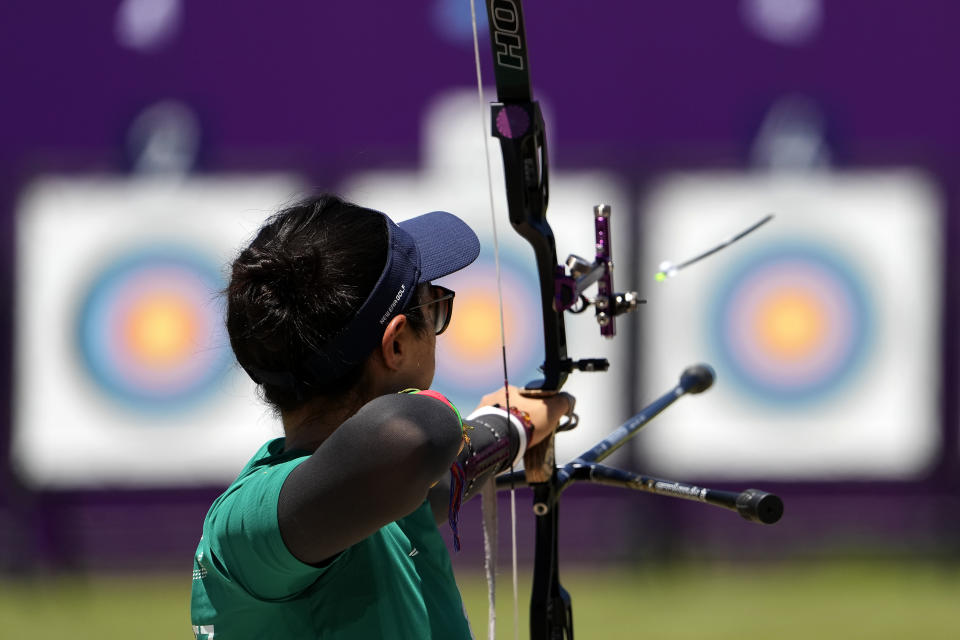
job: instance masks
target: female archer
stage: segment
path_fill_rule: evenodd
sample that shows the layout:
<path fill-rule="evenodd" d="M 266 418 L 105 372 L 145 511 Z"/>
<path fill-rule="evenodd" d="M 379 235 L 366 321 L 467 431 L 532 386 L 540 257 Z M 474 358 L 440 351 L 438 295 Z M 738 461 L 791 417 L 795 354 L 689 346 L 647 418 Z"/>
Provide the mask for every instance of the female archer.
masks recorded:
<path fill-rule="evenodd" d="M 484 397 L 479 408 L 465 420 L 442 395 L 429 389 L 434 377 L 436 339 L 451 322 L 454 293 L 432 282 L 472 263 L 479 253 L 479 240 L 466 224 L 447 212 L 433 212 L 396 224 L 381 213 L 324 194 L 293 205 L 272 216 L 234 262 L 227 294 L 227 328 L 235 356 L 281 419 L 285 436 L 264 443 L 208 512 L 194 561 L 191 616 L 196 637 L 223 640 L 263 638 L 386 639 L 466 639 L 471 635 L 438 523 L 456 524 L 456 509 L 489 477 L 518 463 L 526 449 L 550 435 L 569 406 L 563 395 L 536 401 L 511 392 L 509 413 L 504 389 Z"/>

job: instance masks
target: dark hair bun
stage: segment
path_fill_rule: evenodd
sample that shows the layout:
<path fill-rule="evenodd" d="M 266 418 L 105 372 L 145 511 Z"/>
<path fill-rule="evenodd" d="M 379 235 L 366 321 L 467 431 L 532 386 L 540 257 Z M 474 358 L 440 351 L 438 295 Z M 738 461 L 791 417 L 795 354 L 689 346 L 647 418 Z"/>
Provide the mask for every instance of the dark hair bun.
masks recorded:
<path fill-rule="evenodd" d="M 227 328 L 236 358 L 246 369 L 291 373 L 294 385 L 263 384 L 265 398 L 279 410 L 295 408 L 317 392 L 300 365 L 321 345 L 345 326 L 373 288 L 385 264 L 387 247 L 387 229 L 381 214 L 349 203 L 333 195 L 320 195 L 283 209 L 268 220 L 248 247 L 244 248 L 233 262 L 228 290 Z M 359 379 L 360 369 L 354 366 L 332 385 L 327 383 L 322 391 L 329 393 L 350 388 Z"/>

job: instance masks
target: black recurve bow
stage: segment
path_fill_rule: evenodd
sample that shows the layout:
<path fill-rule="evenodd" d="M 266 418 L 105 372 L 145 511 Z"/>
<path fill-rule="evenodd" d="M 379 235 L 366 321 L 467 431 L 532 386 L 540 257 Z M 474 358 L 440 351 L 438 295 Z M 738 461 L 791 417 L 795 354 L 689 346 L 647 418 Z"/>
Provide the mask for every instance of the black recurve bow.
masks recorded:
<path fill-rule="evenodd" d="M 615 316 L 634 310 L 641 301 L 635 292 L 618 293 L 613 290 L 609 205 L 594 207 L 596 257 L 592 263 L 571 254 L 565 266 L 558 263 L 554 236 L 546 217 L 549 194 L 547 145 L 541 109 L 532 94 L 521 0 L 486 0 L 498 101 L 491 106 L 491 132 L 501 142 L 509 217 L 512 226 L 533 248 L 538 273 L 544 342 L 543 378 L 524 385 L 523 395 L 544 397 L 559 393 L 571 371 L 605 371 L 609 365 L 604 358 L 572 360 L 567 354 L 564 311 L 580 312 L 592 305 L 603 337 L 615 336 Z M 498 477 L 498 488 L 524 484 L 533 490 L 533 509 L 536 519 L 533 582 L 530 606 L 530 640 L 573 640 L 572 600 L 559 581 L 557 536 L 560 493 L 573 482 L 587 481 L 706 503 L 736 511 L 745 519 L 769 525 L 779 520 L 784 506 L 778 497 L 753 488 L 740 492 L 715 490 L 670 480 L 664 480 L 605 466 L 600 463 L 673 402 L 687 393 L 699 393 L 710 387 L 715 373 L 707 364 L 686 368 L 676 385 L 583 454 L 560 468 L 555 465 L 553 436 L 527 451 L 523 470 Z M 591 302 L 582 292 L 596 283 L 598 292 Z M 560 429 L 572 428 L 577 422 L 571 411 L 570 421 Z"/>
<path fill-rule="evenodd" d="M 498 102 L 491 105 L 492 132 L 500 141 L 504 165 L 509 218 L 513 227 L 533 248 L 539 280 L 544 343 L 543 379 L 527 384 L 523 393 L 531 395 L 552 395 L 560 390 L 574 365 L 567 356 L 563 310 L 554 305 L 558 265 L 554 235 L 545 215 L 549 197 L 548 160 L 544 123 L 539 105 L 532 97 L 522 6 L 519 0 L 486 0 L 486 5 L 494 63 Z M 530 615 L 531 639 L 572 637 L 572 613 L 569 595 L 559 583 L 557 547 L 558 497 L 552 438 L 525 457 L 526 479 L 533 490 L 536 518 L 536 545 Z"/>

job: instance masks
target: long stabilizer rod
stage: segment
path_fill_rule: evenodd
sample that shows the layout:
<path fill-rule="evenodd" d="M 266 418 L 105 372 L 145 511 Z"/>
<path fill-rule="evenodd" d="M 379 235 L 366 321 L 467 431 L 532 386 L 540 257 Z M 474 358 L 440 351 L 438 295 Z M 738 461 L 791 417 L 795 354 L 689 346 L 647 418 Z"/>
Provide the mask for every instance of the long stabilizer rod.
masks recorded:
<path fill-rule="evenodd" d="M 679 398 L 688 393 L 697 394 L 707 390 L 713 383 L 716 374 L 708 364 L 698 364 L 685 369 L 677 385 L 670 391 L 662 395 L 590 449 L 576 458 L 573 463 L 590 463 L 602 461 L 618 449 L 638 431 Z M 566 483 L 561 478 L 561 486 Z"/>

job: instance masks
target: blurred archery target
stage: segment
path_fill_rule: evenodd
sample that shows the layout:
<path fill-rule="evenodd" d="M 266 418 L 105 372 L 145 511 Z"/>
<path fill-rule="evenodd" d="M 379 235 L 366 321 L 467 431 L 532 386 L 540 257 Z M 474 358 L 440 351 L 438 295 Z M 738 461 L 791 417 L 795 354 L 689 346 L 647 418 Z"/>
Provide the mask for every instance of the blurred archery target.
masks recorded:
<path fill-rule="evenodd" d="M 226 286 L 219 267 L 205 256 L 179 246 L 154 247 L 149 245 L 114 259 L 92 282 L 78 312 L 77 325 L 77 345 L 83 364 L 102 390 L 118 401 L 144 410 L 167 411 L 180 410 L 201 399 L 215 387 L 232 363 L 229 350 L 212 346 L 227 344 L 220 304 L 216 304 L 216 294 Z"/>
<path fill-rule="evenodd" d="M 820 400 L 843 390 L 845 382 L 855 377 L 867 356 L 872 335 L 871 323 L 874 316 L 860 275 L 840 257 L 817 245 L 788 244 L 753 253 L 723 276 L 709 310 L 711 338 L 716 364 L 758 401 L 800 405 Z"/>
<path fill-rule="evenodd" d="M 299 181 L 289 175 L 272 174 L 172 179 L 96 176 L 39 176 L 23 190 L 16 209 L 17 282 L 12 461 L 17 473 L 29 485 L 58 487 L 194 485 L 229 481 L 262 442 L 281 433 L 251 383 L 235 364 L 223 326 L 224 309 L 220 293 L 226 285 L 227 265 L 268 215 L 299 194 Z"/>
<path fill-rule="evenodd" d="M 717 382 L 706 394 L 682 399 L 655 420 L 636 443 L 651 473 L 669 476 L 805 479 L 904 479 L 924 474 L 940 451 L 942 424 L 938 401 L 941 387 L 942 208 L 938 195 L 924 175 L 906 169 L 881 172 L 784 174 L 689 173 L 666 176 L 650 190 L 643 208 L 641 278 L 649 283 L 643 326 L 640 403 L 662 394 L 685 366 L 704 361 L 716 368 Z M 776 217 L 762 228 L 660 283 L 653 279 L 663 259 L 679 263 L 708 249 L 772 212 Z"/>

